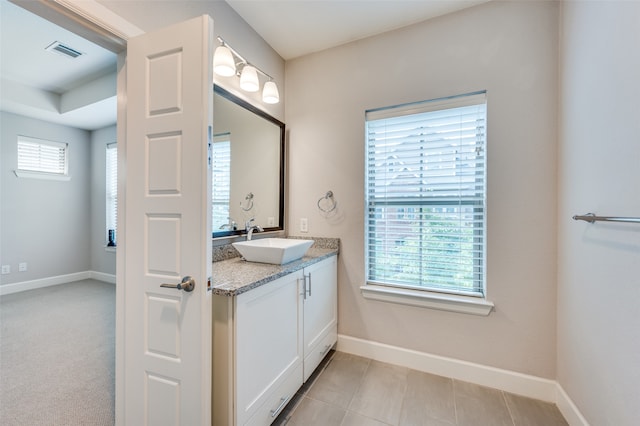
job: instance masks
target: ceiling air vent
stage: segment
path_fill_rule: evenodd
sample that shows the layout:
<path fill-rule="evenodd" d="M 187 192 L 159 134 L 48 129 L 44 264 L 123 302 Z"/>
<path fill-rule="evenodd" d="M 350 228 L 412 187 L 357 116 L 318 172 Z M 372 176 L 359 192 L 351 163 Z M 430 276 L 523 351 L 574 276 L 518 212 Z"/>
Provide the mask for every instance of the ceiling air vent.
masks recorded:
<path fill-rule="evenodd" d="M 57 41 L 55 41 L 48 46 L 45 50 L 57 53 L 69 58 L 74 59 L 84 54 L 83 53 L 70 47 L 63 44 Z"/>

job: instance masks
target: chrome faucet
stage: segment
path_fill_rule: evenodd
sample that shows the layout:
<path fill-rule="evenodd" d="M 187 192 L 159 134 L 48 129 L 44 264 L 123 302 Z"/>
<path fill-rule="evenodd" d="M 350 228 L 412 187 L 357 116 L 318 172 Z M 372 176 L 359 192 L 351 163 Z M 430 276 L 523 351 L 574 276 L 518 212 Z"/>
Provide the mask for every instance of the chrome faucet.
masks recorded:
<path fill-rule="evenodd" d="M 254 231 L 259 232 L 263 232 L 263 228 L 258 225 L 252 224 L 255 220 L 255 218 L 252 218 L 247 221 L 245 225 L 245 229 L 247 237 L 245 240 L 250 241 L 252 237 L 252 234 Z"/>
<path fill-rule="evenodd" d="M 229 223 L 221 225 L 219 228 L 220 229 L 224 229 L 235 230 L 237 229 L 237 225 L 235 221 L 230 217 L 228 217 Z"/>

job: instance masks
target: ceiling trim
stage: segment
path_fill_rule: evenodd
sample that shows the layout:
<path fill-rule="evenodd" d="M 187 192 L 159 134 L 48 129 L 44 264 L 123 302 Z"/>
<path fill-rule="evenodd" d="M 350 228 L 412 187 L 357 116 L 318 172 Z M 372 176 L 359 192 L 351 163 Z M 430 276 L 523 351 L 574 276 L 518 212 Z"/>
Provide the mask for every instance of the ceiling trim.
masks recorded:
<path fill-rule="evenodd" d="M 105 7 L 93 0 L 8 0 L 13 3 L 98 45 L 115 53 L 120 53 L 126 49 L 126 42 L 129 38 L 145 33 L 142 30 Z"/>

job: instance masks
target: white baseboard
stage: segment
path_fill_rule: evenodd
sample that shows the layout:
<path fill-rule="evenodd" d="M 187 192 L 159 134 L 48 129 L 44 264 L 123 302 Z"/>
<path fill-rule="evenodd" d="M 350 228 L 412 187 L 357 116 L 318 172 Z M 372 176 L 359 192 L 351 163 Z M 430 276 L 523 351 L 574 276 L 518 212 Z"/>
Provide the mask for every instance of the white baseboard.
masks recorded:
<path fill-rule="evenodd" d="M 75 273 L 56 276 L 33 280 L 3 285 L 0 286 L 0 296 L 30 290 L 36 289 L 77 281 L 88 279 L 93 279 L 115 284 L 116 280 L 115 275 L 92 271 L 84 271 Z"/>
<path fill-rule="evenodd" d="M 337 350 L 396 365 L 407 367 L 415 370 L 473 383 L 540 400 L 555 403 L 562 414 L 571 426 L 589 426 L 589 424 L 557 381 L 460 360 L 426 353 L 338 334 Z"/>
<path fill-rule="evenodd" d="M 343 335 L 339 335 L 337 347 L 339 351 L 345 352 L 384 362 L 407 367 L 416 370 L 473 383 L 536 399 L 556 403 L 557 383 L 556 381 L 473 363 L 384 344 Z"/>
<path fill-rule="evenodd" d="M 101 272 L 94 271 L 90 271 L 91 277 L 93 279 L 113 284 L 116 284 L 116 278 L 115 274 L 109 274 Z"/>
<path fill-rule="evenodd" d="M 559 383 L 557 383 L 557 389 L 556 404 L 558 408 L 570 426 L 589 426 L 589 424 L 578 409 Z"/>

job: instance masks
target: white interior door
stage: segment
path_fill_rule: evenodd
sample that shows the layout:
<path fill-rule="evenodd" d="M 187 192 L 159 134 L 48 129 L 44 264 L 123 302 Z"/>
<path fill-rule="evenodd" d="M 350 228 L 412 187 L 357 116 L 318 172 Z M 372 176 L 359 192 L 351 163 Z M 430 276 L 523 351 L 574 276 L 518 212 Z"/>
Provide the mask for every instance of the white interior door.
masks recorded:
<path fill-rule="evenodd" d="M 212 123 L 212 57 L 213 23 L 210 17 L 203 16 L 130 39 L 127 46 L 126 165 L 125 169 L 126 195 L 124 250 L 126 254 L 124 277 L 125 311 L 124 326 L 124 424 L 129 425 L 211 425 L 211 294 L 207 287 L 211 273 L 211 171 L 209 165 L 209 136 Z M 161 287 L 162 283 L 177 284 L 190 275 L 196 283 L 193 291 Z"/>

